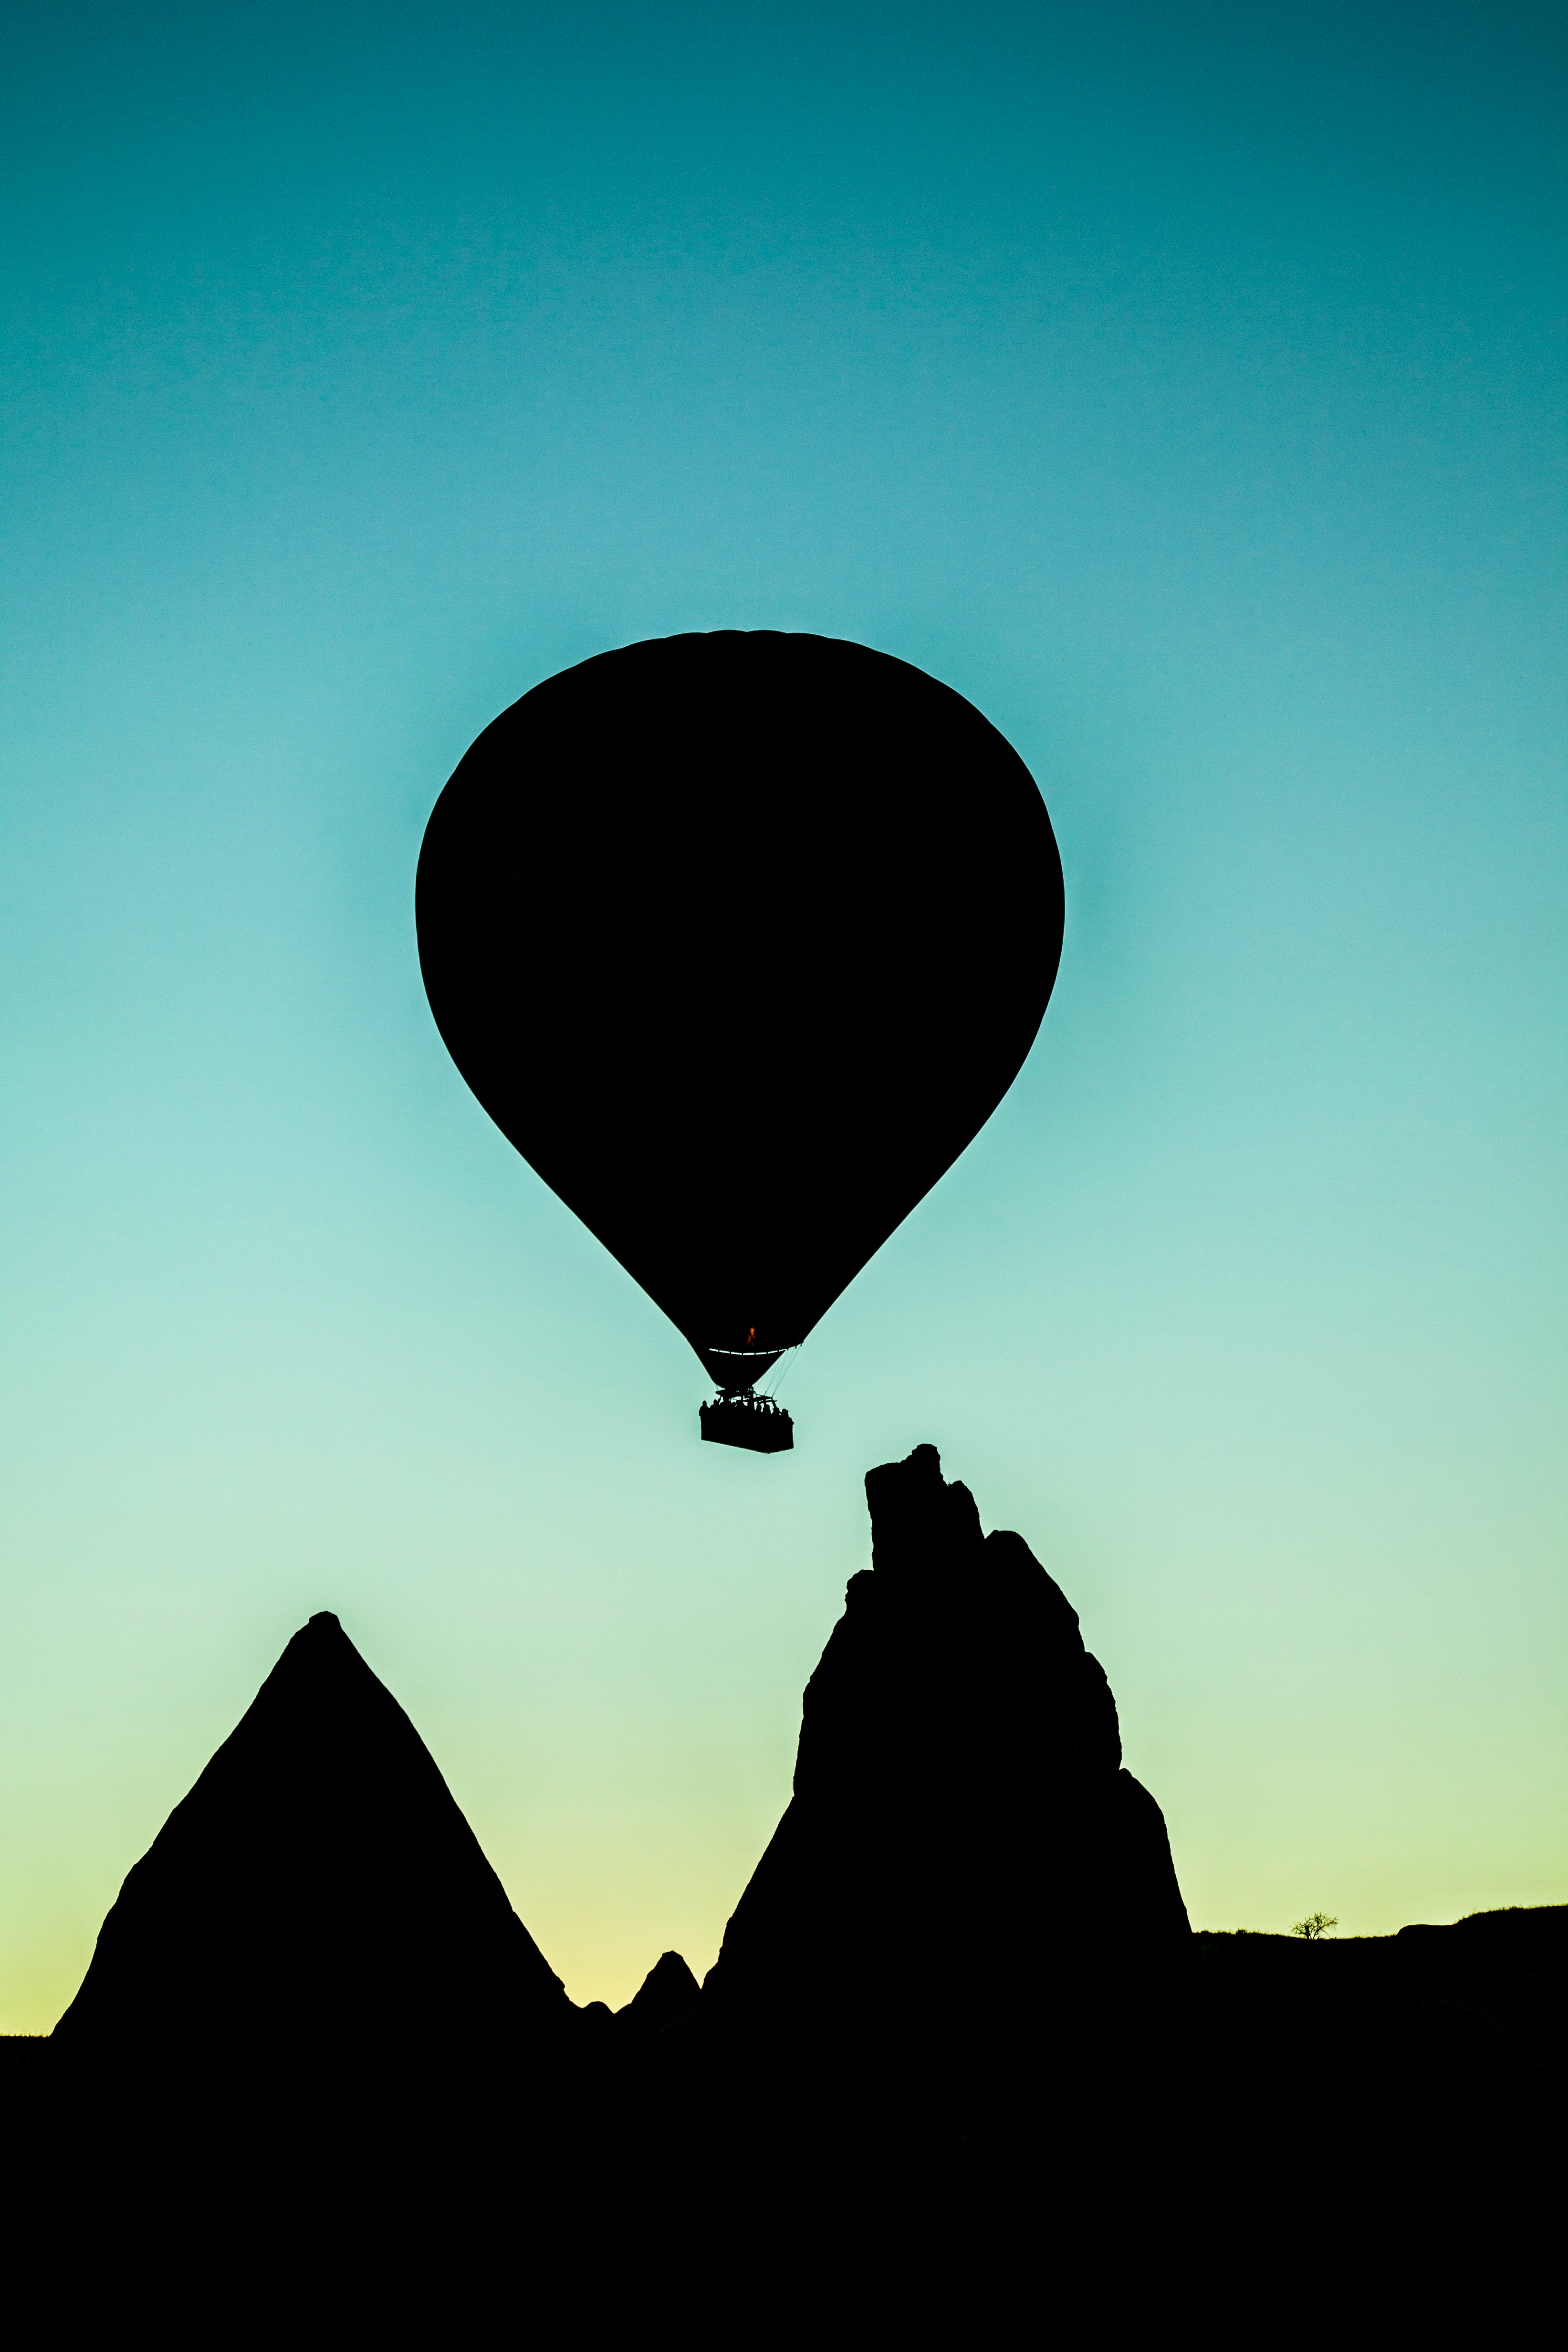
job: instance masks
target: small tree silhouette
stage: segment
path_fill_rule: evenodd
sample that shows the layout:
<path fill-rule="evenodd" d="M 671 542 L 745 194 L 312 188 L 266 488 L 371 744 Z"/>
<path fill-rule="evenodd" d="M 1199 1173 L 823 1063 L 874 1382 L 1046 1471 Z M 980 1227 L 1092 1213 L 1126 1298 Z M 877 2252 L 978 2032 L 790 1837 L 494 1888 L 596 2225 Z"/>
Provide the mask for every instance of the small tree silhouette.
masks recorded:
<path fill-rule="evenodd" d="M 1322 1939 L 1339 1925 L 1337 1917 L 1318 1911 L 1312 1914 L 1303 1919 L 1292 1924 L 1290 1931 L 1291 1935 L 1311 1940 Z"/>

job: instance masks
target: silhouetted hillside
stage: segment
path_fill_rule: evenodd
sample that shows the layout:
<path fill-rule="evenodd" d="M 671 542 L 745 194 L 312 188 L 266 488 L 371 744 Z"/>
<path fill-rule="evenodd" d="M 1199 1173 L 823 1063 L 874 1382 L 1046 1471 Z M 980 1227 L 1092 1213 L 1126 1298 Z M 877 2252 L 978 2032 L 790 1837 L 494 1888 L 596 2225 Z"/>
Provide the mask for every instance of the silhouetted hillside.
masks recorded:
<path fill-rule="evenodd" d="M 1210 2334 L 1252 2336 L 1260 2311 L 1348 2296 L 1360 2320 L 1400 2337 L 1433 2283 L 1448 2319 L 1477 2292 L 1491 2335 L 1549 2221 L 1540 2130 L 1561 2097 L 1568 1910 L 1499 1913 L 1379 1939 L 1190 1934 L 1157 1804 L 1122 1767 L 1115 1703 L 1067 1600 L 1017 1534 L 982 1536 L 975 1503 L 926 1447 L 867 1476 L 874 1546 L 807 1689 L 793 1794 L 700 1992 L 682 1957 L 665 1953 L 624 2011 L 576 2010 L 528 1934 L 410 1722 L 329 1614 L 312 1619 L 120 1890 L 81 1989 L 50 2042 L 0 2044 L 5 2205 L 48 2330 L 151 2313 L 175 2340 L 381 2334 L 447 2343 L 519 2326 L 768 2341 L 777 2334 L 1115 2336 L 1195 2310 Z"/>

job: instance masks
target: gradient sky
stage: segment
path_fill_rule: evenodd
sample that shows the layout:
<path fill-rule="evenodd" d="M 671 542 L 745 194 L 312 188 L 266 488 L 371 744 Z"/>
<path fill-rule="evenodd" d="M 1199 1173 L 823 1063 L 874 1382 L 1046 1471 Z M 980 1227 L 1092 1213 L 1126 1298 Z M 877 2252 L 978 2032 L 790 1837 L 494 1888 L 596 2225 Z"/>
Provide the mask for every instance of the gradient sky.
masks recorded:
<path fill-rule="evenodd" d="M 0 2028 L 47 2029 L 76 1988 L 115 1889 L 308 1612 L 329 1607 L 414 1717 L 530 1928 L 576 1998 L 623 2000 L 666 1946 L 701 1969 L 787 1798 L 802 1687 L 867 1550 L 862 1471 L 929 1438 L 993 1524 L 1019 1528 L 1068 1591 L 1119 1698 L 1127 1760 L 1162 1801 L 1195 1923 L 1277 1928 L 1320 1906 L 1354 1931 L 1567 1895 L 1563 1458 L 1568 1144 L 1564 646 L 1563 17 L 1545 6 L 331 6 L 84 7 L 16 13 L 5 83 L 4 774 L 0 824 Z M 413 870 L 427 811 L 472 736 L 538 678 L 613 644 L 735 625 L 843 634 L 929 667 L 1004 730 L 1040 779 L 1062 846 L 1070 911 L 1061 980 L 1033 1055 L 989 1128 L 828 1317 L 789 1373 L 798 1452 L 765 1460 L 697 1444 L 702 1374 L 682 1340 L 486 1122 L 427 1016 L 412 935 Z"/>

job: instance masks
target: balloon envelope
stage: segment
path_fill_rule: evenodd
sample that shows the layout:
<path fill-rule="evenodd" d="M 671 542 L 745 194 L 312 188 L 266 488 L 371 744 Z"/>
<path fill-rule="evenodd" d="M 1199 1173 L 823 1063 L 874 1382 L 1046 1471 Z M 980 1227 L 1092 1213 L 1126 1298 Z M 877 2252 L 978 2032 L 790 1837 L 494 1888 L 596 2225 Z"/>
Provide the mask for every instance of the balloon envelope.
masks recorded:
<path fill-rule="evenodd" d="M 1059 961 L 1064 912 L 1061 865 L 1045 806 L 1029 772 L 1000 734 L 963 698 L 907 664 L 852 644 L 799 634 L 724 632 L 650 641 L 596 656 L 536 687 L 479 735 L 438 799 L 422 845 L 415 903 L 422 968 L 434 1018 L 462 1075 L 509 1140 L 683 1331 L 716 1381 L 741 1389 L 800 1339 L 983 1125 L 1022 1064 L 1047 1005 Z"/>

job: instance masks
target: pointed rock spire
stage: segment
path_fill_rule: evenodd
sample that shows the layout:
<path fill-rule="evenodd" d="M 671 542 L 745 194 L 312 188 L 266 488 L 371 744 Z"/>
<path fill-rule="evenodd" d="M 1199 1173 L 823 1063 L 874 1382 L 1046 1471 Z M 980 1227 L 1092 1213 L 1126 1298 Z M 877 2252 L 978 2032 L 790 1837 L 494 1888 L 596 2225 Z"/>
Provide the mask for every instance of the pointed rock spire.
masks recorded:
<path fill-rule="evenodd" d="M 331 2045 L 338 2051 L 394 2042 L 525 2036 L 571 2014 L 563 1989 L 526 1930 L 412 1722 L 328 1612 L 320 1612 L 291 1640 L 252 1705 L 127 1878 L 105 1921 L 84 1983 L 55 2032 L 60 2043 L 120 2052 Z"/>

